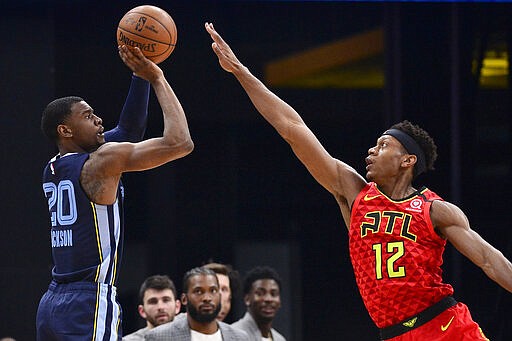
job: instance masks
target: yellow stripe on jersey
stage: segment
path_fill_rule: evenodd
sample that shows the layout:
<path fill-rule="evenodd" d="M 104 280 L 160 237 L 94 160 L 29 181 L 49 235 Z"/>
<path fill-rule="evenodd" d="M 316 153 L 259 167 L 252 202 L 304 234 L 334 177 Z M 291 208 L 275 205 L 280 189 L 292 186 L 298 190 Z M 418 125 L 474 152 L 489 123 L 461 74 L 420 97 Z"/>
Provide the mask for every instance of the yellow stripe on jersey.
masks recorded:
<path fill-rule="evenodd" d="M 117 271 L 118 259 L 119 245 L 119 241 L 116 241 L 116 245 L 113 262 L 113 269 L 111 279 L 111 284 L 114 285 L 116 281 L 116 279 L 118 275 Z M 114 206 L 116 212 L 119 212 L 119 199 L 116 199 L 116 203 L 115 201 Z M 119 218 L 115 215 L 114 213 L 114 218 Z M 116 221 L 121 219 L 115 219 Z M 116 240 L 119 238 L 117 236 Z"/>
<path fill-rule="evenodd" d="M 94 222 L 96 235 L 97 241 L 98 251 L 100 259 L 100 263 L 97 267 L 96 272 L 95 281 L 98 281 L 101 265 L 103 262 L 103 258 L 101 246 L 101 243 L 99 235 L 98 220 L 97 216 L 96 207 L 94 203 L 90 202 L 94 218 Z"/>
<path fill-rule="evenodd" d="M 116 248 L 115 256 L 114 256 L 113 273 L 111 278 L 111 284 L 114 285 L 116 277 L 117 277 L 117 271 L 118 249 Z"/>
<path fill-rule="evenodd" d="M 94 324 L 92 336 L 92 341 L 94 341 L 96 338 L 97 326 L 98 313 L 99 307 L 99 303 L 100 285 L 102 284 L 98 283 L 97 284 L 97 290 L 95 311 Z"/>

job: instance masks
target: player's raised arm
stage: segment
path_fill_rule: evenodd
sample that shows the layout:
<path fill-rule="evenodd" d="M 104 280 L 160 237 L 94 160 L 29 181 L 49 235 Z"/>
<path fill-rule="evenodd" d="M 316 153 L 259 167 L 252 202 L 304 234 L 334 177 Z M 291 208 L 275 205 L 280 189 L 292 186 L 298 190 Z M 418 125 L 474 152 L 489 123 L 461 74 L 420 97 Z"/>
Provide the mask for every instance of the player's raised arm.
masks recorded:
<path fill-rule="evenodd" d="M 487 276 L 496 282 L 505 289 L 512 293 L 512 263 L 498 250 L 486 241 L 475 231 L 471 229 L 467 218 L 460 208 L 448 202 L 434 201 L 431 213 L 433 222 L 442 235 L 460 252 L 483 270 Z"/>
<path fill-rule="evenodd" d="M 295 110 L 271 91 L 240 62 L 230 47 L 217 32 L 211 23 L 206 23 L 205 28 L 213 40 L 212 48 L 219 59 L 219 63 L 224 70 L 233 74 L 239 82 L 260 114 L 266 119 L 289 144 L 295 154 L 319 183 L 339 199 L 341 197 L 350 204 L 366 182 L 353 168 L 331 156 Z"/>
<path fill-rule="evenodd" d="M 118 124 L 112 129 L 104 133 L 106 142 L 138 142 L 142 140 L 147 127 L 148 109 L 148 105 L 150 93 L 150 86 L 149 82 L 133 74 L 129 90 L 119 118 Z"/>
<path fill-rule="evenodd" d="M 93 201 L 103 204 L 111 204 L 115 198 L 117 183 L 123 172 L 148 170 L 189 154 L 193 149 L 193 145 L 184 111 L 179 101 L 160 68 L 153 62 L 146 58 L 138 48 L 131 51 L 125 46 L 121 46 L 119 50 L 120 55 L 124 62 L 141 77 L 149 81 L 154 90 L 163 113 L 164 127 L 162 136 L 135 143 L 124 142 L 120 143 L 106 143 L 100 146 L 95 152 L 90 154 L 89 160 L 84 164 L 81 182 L 87 193 Z M 149 64 L 144 67 L 139 68 L 141 61 Z"/>
<path fill-rule="evenodd" d="M 143 56 L 142 52 L 137 48 L 131 51 L 125 46 L 120 47 L 120 55 L 128 66 L 141 77 L 148 80 L 152 86 L 154 90 L 163 113 L 164 125 L 163 133 L 161 137 L 149 139 L 135 144 L 125 144 L 109 146 L 105 145 L 106 149 L 114 148 L 118 155 L 112 158 L 120 160 L 119 167 L 119 171 L 135 171 L 153 168 L 175 159 L 185 156 L 192 151 L 193 145 L 184 111 L 179 101 L 164 75 L 162 70 L 154 63 Z M 144 67 L 140 67 L 140 60 L 143 60 Z M 119 157 L 119 153 L 125 156 L 124 158 Z M 133 63 L 129 62 L 133 59 Z"/>

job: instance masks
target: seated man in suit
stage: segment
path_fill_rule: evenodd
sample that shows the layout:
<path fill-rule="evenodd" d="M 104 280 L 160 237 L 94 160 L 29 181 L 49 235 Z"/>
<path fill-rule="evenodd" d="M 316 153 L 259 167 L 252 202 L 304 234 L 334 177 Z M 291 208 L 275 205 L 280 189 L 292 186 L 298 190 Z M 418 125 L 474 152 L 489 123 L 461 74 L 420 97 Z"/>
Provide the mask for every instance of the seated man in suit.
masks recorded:
<path fill-rule="evenodd" d="M 215 341 L 244 341 L 248 340 L 247 334 L 240 330 L 236 329 L 225 323 L 216 320 L 216 318 L 221 308 L 221 298 L 217 276 L 212 270 L 204 267 L 200 267 L 189 270 L 184 276 L 183 283 L 183 292 L 181 296 L 182 305 L 186 307 L 187 313 L 178 315 L 173 322 L 156 327 L 146 334 L 145 340 L 150 341 L 189 341 L 204 340 L 205 336 L 208 336 L 208 340 Z"/>
<path fill-rule="evenodd" d="M 178 297 L 176 288 L 172 280 L 166 275 L 154 275 L 145 279 L 140 287 L 139 294 L 139 300 L 138 311 L 140 315 L 147 322 L 145 327 L 123 337 L 122 341 L 143 341 L 146 333 L 157 326 L 173 321 L 176 314 L 178 314 L 181 308 L 181 302 Z"/>
<path fill-rule="evenodd" d="M 267 266 L 257 267 L 252 269 L 246 274 L 243 285 L 244 295 L 244 302 L 248 310 L 243 317 L 231 326 L 245 331 L 250 337 L 246 340 L 255 341 L 269 340 L 276 341 L 287 341 L 284 337 L 272 327 L 272 323 L 277 313 L 281 306 L 280 294 L 281 288 L 281 279 L 277 272 L 272 268 Z"/>

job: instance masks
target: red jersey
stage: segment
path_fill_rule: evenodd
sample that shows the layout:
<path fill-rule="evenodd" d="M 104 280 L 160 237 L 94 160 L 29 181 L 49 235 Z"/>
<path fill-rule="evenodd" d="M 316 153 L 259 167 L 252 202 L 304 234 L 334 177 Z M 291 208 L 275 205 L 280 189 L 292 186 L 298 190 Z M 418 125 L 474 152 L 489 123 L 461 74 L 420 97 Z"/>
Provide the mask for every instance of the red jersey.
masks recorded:
<path fill-rule="evenodd" d="M 430 208 L 433 200 L 443 200 L 429 189 L 424 188 L 402 200 L 396 201 L 388 197 L 378 189 L 375 183 L 368 183 L 357 196 L 352 208 L 349 235 L 350 256 L 359 290 L 370 316 L 379 329 L 396 324 L 436 303 L 446 296 L 453 295 L 453 288 L 448 284 L 443 283 L 441 266 L 443 262 L 442 256 L 447 242 L 438 236 L 434 230 L 430 217 Z"/>

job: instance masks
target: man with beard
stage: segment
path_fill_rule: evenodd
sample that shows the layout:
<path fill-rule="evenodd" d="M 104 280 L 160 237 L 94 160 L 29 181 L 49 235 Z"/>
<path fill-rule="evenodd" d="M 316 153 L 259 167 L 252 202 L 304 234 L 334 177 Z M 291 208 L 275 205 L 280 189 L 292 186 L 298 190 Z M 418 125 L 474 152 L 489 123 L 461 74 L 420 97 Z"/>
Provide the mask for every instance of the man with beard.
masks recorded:
<path fill-rule="evenodd" d="M 145 336 L 145 340 L 150 341 L 197 341 L 201 340 L 218 341 L 245 341 L 249 339 L 245 332 L 236 329 L 227 324 L 217 320 L 216 318 L 221 308 L 221 298 L 218 280 L 215 272 L 210 269 L 203 267 L 190 269 L 184 276 L 183 283 L 183 292 L 181 298 L 182 305 L 186 306 L 187 312 L 185 316 L 176 318 L 172 323 L 168 323 L 157 327 L 153 329 Z"/>
<path fill-rule="evenodd" d="M 231 310 L 232 301 L 233 297 L 237 294 L 239 287 L 239 283 L 240 283 L 238 271 L 234 270 L 231 265 L 212 262 L 208 263 L 203 266 L 212 270 L 216 273 L 218 279 L 221 296 L 221 310 L 217 316 L 217 320 L 222 321 L 229 323 L 226 318 L 227 318 Z"/>
<path fill-rule="evenodd" d="M 133 333 L 123 337 L 123 341 L 144 341 L 144 335 L 150 330 L 160 325 L 173 321 L 176 314 L 180 312 L 181 302 L 177 297 L 177 292 L 173 282 L 167 275 L 154 275 L 147 278 L 142 284 L 139 291 L 139 300 L 138 311 L 141 317 L 146 320 L 146 327 L 140 329 Z"/>
<path fill-rule="evenodd" d="M 271 340 L 274 341 L 286 341 L 283 335 L 272 328 L 272 323 L 277 313 L 281 306 L 280 294 L 281 288 L 281 279 L 277 272 L 272 268 L 267 266 L 255 267 L 246 274 L 243 285 L 244 293 L 244 302 L 247 308 L 245 315 L 238 321 L 232 324 L 233 327 L 243 330 L 250 336 L 248 340 L 253 341 Z"/>

